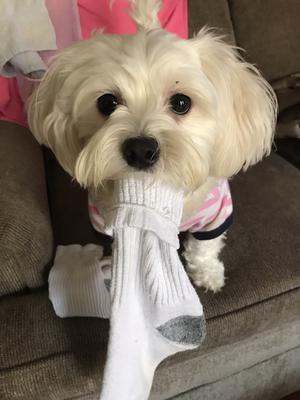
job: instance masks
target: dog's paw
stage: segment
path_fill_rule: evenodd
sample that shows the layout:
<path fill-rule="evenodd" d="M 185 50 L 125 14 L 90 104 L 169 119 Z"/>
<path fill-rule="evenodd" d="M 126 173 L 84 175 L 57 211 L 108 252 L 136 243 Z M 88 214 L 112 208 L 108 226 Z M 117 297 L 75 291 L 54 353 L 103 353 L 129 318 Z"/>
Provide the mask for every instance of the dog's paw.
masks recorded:
<path fill-rule="evenodd" d="M 213 292 L 217 292 L 221 290 L 225 283 L 224 268 L 224 264 L 220 260 L 216 259 L 208 259 L 204 260 L 197 260 L 193 263 L 188 263 L 186 268 L 189 276 L 195 285 L 200 287 L 200 286 L 213 291 Z"/>

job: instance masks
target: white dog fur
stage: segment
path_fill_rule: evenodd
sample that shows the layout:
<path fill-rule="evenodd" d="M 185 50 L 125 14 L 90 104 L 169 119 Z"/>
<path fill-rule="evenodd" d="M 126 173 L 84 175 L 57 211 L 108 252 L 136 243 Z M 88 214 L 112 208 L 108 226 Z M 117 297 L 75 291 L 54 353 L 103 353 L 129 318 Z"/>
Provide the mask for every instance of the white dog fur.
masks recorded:
<path fill-rule="evenodd" d="M 159 142 L 160 158 L 149 173 L 183 188 L 186 194 L 184 220 L 199 205 L 219 177 L 228 178 L 255 163 L 270 152 L 277 111 L 277 104 L 272 90 L 256 69 L 241 59 L 235 48 L 225 43 L 209 29 L 204 28 L 192 39 L 184 40 L 160 28 L 157 17 L 161 1 L 153 0 L 134 0 L 132 15 L 138 26 L 136 35 L 110 35 L 99 33 L 88 40 L 79 42 L 66 49 L 55 58 L 38 88 L 29 101 L 28 111 L 30 128 L 39 142 L 51 148 L 63 167 L 84 187 L 100 189 L 108 200 L 113 181 L 132 170 L 122 158 L 120 146 L 126 138 L 144 135 L 153 137 Z M 224 265 L 218 258 L 223 242 L 223 236 L 209 241 L 198 241 L 191 236 L 185 246 L 185 257 L 188 263 L 187 270 L 196 284 L 217 291 L 224 285 Z M 114 93 L 121 103 L 109 117 L 102 116 L 96 108 L 96 98 L 106 93 Z M 170 97 L 176 93 L 183 93 L 191 98 L 192 106 L 189 112 L 182 116 L 174 114 L 169 107 Z"/>

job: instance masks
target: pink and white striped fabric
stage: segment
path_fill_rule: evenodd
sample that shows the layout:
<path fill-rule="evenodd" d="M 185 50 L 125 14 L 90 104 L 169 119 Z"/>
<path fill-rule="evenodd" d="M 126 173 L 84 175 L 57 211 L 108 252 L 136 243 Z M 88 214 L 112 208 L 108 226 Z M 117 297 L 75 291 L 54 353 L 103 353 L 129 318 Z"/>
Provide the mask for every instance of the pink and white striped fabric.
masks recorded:
<path fill-rule="evenodd" d="M 232 216 L 233 208 L 231 195 L 229 185 L 227 179 L 220 179 L 217 184 L 207 196 L 205 200 L 194 212 L 188 220 L 182 222 L 179 228 L 181 232 L 186 231 L 193 233 L 194 237 L 200 240 L 209 240 L 217 237 L 224 233 L 232 223 Z M 103 233 L 105 221 L 99 209 L 89 196 L 89 203 L 88 203 L 90 219 L 93 226 L 96 231 Z"/>
<path fill-rule="evenodd" d="M 226 231 L 232 222 L 233 205 L 229 185 L 227 179 L 220 179 L 217 184 L 207 196 L 205 200 L 198 209 L 195 210 L 191 217 L 180 225 L 180 231 L 188 231 L 194 234 L 197 239 L 208 240 L 219 236 Z"/>

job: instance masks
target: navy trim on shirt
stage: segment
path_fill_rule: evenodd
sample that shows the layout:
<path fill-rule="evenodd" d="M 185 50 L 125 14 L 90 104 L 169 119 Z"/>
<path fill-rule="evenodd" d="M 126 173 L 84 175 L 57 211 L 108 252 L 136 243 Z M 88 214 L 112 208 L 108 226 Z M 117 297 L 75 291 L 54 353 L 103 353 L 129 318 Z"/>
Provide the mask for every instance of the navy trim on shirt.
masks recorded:
<path fill-rule="evenodd" d="M 111 236 L 104 233 L 97 231 L 92 225 L 93 231 L 96 237 L 99 241 L 101 245 L 110 245 L 112 244 L 114 240 Z"/>
<path fill-rule="evenodd" d="M 232 225 L 233 221 L 233 212 L 224 222 L 223 224 L 213 230 L 209 231 L 198 232 L 194 232 L 192 233 L 193 237 L 197 239 L 198 240 L 209 240 L 214 239 L 222 234 Z"/>

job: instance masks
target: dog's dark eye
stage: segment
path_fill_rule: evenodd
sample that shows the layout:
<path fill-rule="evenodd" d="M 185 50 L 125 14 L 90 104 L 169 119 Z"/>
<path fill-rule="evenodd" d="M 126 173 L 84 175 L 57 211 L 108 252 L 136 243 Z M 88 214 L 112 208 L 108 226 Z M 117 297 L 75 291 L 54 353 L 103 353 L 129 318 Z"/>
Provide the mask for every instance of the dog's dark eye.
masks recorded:
<path fill-rule="evenodd" d="M 174 95 L 170 98 L 170 107 L 173 112 L 180 115 L 186 114 L 190 109 L 191 107 L 191 99 L 187 96 L 183 94 L 179 93 Z"/>
<path fill-rule="evenodd" d="M 103 95 L 97 99 L 97 105 L 98 109 L 104 116 L 108 116 L 112 114 L 116 109 L 119 103 L 117 97 L 112 94 L 111 94 L 108 93 Z"/>

